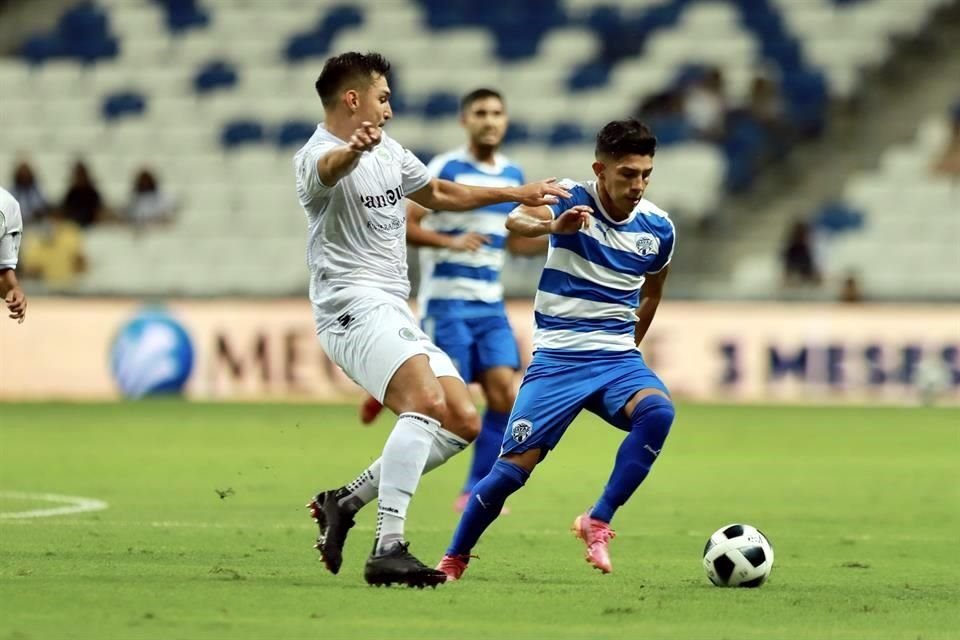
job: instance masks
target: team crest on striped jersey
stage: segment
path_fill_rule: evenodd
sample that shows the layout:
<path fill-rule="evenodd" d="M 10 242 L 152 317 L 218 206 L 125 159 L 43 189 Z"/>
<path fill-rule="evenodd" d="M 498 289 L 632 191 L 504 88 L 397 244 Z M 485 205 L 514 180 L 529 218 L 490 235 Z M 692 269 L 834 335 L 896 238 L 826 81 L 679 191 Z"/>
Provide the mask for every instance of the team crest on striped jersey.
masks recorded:
<path fill-rule="evenodd" d="M 659 251 L 659 240 L 654 235 L 647 233 L 640 233 L 637 237 L 636 244 L 637 250 L 641 257 L 657 254 Z"/>

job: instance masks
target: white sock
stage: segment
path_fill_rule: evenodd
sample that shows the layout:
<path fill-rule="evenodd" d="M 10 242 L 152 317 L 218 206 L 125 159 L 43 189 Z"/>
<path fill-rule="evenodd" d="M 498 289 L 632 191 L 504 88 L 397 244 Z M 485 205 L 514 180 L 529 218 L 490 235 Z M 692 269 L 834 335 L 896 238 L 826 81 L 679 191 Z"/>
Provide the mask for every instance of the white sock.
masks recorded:
<path fill-rule="evenodd" d="M 378 510 L 377 539 L 377 553 L 382 553 L 395 544 L 403 541 L 404 523 L 408 507 L 430 455 L 434 435 L 440 428 L 440 423 L 427 416 L 411 412 L 404 412 L 399 418 L 385 444 L 381 461 Z"/>
<path fill-rule="evenodd" d="M 455 455 L 463 451 L 470 443 L 459 436 L 443 428 L 439 428 L 434 434 L 431 446 L 430 454 L 423 472 L 427 473 L 440 466 Z"/>
<path fill-rule="evenodd" d="M 341 506 L 345 506 L 355 512 L 370 502 L 377 498 L 381 471 L 381 464 L 382 458 L 378 458 L 353 481 L 341 490 L 338 502 Z M 467 447 L 469 443 L 459 436 L 442 428 L 438 428 L 433 436 L 429 455 L 422 474 L 430 472 Z"/>

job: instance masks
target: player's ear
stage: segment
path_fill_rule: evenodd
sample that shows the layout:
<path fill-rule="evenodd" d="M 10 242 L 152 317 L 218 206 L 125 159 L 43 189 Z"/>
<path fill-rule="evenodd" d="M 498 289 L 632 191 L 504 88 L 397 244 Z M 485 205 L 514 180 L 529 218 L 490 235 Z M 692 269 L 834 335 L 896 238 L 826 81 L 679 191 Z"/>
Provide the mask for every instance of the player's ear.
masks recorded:
<path fill-rule="evenodd" d="M 604 164 L 598 160 L 595 160 L 592 164 L 592 168 L 596 177 L 600 178 L 605 168 Z"/>
<path fill-rule="evenodd" d="M 350 89 L 345 92 L 343 97 L 344 103 L 351 112 L 354 113 L 359 109 L 359 93 L 354 89 Z"/>

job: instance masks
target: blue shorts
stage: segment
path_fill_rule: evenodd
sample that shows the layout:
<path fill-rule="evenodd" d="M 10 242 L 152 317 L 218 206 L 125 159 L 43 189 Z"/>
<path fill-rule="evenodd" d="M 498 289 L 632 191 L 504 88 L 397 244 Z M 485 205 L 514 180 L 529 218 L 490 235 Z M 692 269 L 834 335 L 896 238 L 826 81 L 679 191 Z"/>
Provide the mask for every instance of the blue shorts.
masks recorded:
<path fill-rule="evenodd" d="M 477 317 L 427 316 L 422 322 L 422 327 L 438 347 L 450 357 L 466 382 L 478 382 L 481 373 L 495 367 L 505 366 L 518 371 L 520 367 L 519 348 L 506 315 L 492 315 Z"/>
<path fill-rule="evenodd" d="M 621 352 L 562 352 L 537 351 L 525 374 L 505 432 L 501 454 L 522 452 L 533 449 L 542 449 L 544 454 L 555 447 L 568 427 L 583 409 L 590 411 L 617 428 L 629 431 L 630 419 L 622 410 L 635 393 L 643 389 L 656 389 L 668 395 L 667 387 L 646 364 L 638 350 Z"/>

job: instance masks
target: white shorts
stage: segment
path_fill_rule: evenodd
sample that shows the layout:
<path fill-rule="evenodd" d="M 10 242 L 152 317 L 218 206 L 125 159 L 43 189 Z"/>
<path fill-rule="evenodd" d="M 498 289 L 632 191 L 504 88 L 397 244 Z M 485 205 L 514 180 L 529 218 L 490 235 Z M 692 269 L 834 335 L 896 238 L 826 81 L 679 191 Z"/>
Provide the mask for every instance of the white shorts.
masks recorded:
<path fill-rule="evenodd" d="M 446 353 L 439 349 L 421 329 L 409 308 L 383 303 L 355 317 L 350 317 L 345 326 L 337 322 L 319 332 L 318 337 L 326 354 L 353 380 L 382 403 L 390 381 L 401 365 L 412 357 L 418 355 L 427 355 L 432 372 L 439 378 L 447 376 L 463 380 L 455 365 Z"/>

